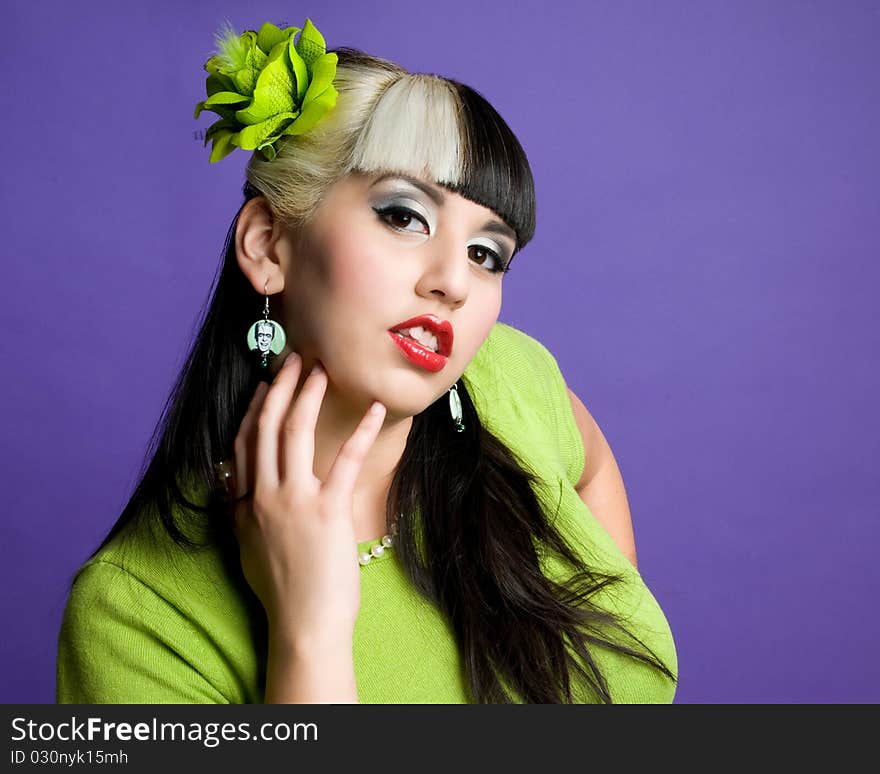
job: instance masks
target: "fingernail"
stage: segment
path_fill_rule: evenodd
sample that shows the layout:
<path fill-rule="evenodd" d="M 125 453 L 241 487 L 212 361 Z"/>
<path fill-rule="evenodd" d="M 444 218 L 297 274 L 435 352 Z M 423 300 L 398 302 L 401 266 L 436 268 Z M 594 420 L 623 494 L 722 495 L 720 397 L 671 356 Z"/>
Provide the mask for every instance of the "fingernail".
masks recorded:
<path fill-rule="evenodd" d="M 320 362 L 316 362 L 313 367 L 311 373 L 318 374 L 322 373 L 324 370 Z"/>
<path fill-rule="evenodd" d="M 284 364 L 286 366 L 294 365 L 299 359 L 298 353 L 294 352 L 290 352 L 285 359 Z"/>
<path fill-rule="evenodd" d="M 375 415 L 380 414 L 383 409 L 383 405 L 378 402 L 374 402 L 371 407 L 370 412 Z"/>

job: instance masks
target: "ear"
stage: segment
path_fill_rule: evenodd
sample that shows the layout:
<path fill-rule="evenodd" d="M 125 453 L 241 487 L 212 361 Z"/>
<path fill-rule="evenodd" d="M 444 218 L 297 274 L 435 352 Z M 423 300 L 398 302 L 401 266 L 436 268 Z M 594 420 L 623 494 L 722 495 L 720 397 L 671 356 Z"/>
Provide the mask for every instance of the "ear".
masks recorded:
<path fill-rule="evenodd" d="M 286 255 L 283 249 L 279 249 L 279 241 L 284 237 L 285 231 L 283 224 L 275 217 L 267 200 L 263 196 L 253 198 L 246 203 L 239 214 L 235 237 L 235 245 L 237 260 L 242 271 L 259 294 L 266 292 L 270 295 L 281 292 L 284 288 L 285 271 L 287 267 L 283 265 Z"/>

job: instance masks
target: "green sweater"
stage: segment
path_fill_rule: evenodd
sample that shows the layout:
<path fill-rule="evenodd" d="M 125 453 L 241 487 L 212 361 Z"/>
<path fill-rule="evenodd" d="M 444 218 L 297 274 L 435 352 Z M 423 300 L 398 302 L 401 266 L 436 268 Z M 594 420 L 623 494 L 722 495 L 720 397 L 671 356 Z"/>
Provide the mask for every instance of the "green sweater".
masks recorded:
<path fill-rule="evenodd" d="M 78 571 L 68 599 L 59 636 L 57 667 L 57 702 L 62 703 L 261 703 L 264 695 L 267 645 L 264 614 L 238 568 L 216 548 L 187 553 L 162 534 L 153 541 L 136 532 L 115 540 Z M 640 576 L 574 490 L 584 466 L 584 448 L 556 360 L 541 343 L 518 330 L 499 322 L 462 376 L 483 423 L 542 476 L 534 491 L 551 514 L 562 497 L 555 523 L 580 548 L 591 567 L 623 574 L 626 579 L 595 594 L 596 603 L 627 615 L 627 626 L 677 675 L 677 658 L 672 635 L 662 610 Z M 405 578 L 392 548 L 361 568 L 361 605 L 354 632 L 353 653 L 359 700 L 363 703 L 460 703 L 468 701 L 460 655 L 450 625 L 437 608 L 420 596 Z M 676 686 L 659 671 L 637 660 L 594 646 L 593 652 L 616 702 L 672 702 Z M 361 552 L 376 541 L 367 541 L 358 547 Z M 578 700 L 592 700 L 582 692 Z"/>

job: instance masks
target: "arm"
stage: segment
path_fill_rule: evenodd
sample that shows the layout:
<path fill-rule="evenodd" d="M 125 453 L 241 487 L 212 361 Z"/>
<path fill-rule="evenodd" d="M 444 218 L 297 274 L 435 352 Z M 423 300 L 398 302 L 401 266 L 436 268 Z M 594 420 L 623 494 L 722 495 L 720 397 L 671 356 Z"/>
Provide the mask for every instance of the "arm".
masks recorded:
<path fill-rule="evenodd" d="M 304 703 L 358 703 L 351 638 L 335 638 L 324 645 L 298 645 L 270 632 L 266 687 L 264 703 L 269 704 Z"/>
<path fill-rule="evenodd" d="M 607 440 L 595 420 L 575 393 L 568 389 L 569 397 L 576 422 L 581 434 L 585 451 L 585 464 L 582 476 L 575 486 L 576 491 L 631 563 L 637 568 L 637 561 L 632 522 L 622 476 Z"/>

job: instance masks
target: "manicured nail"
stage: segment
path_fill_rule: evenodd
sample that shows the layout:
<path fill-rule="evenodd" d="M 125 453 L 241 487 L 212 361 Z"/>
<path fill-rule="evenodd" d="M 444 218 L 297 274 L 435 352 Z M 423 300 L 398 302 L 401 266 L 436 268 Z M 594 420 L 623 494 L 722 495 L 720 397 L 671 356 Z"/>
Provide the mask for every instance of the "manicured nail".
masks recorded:
<path fill-rule="evenodd" d="M 374 402 L 371 407 L 370 412 L 375 415 L 380 414 L 383 409 L 383 405 L 379 402 Z"/>

